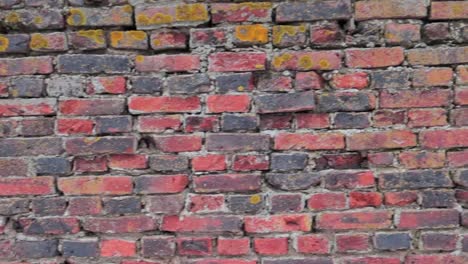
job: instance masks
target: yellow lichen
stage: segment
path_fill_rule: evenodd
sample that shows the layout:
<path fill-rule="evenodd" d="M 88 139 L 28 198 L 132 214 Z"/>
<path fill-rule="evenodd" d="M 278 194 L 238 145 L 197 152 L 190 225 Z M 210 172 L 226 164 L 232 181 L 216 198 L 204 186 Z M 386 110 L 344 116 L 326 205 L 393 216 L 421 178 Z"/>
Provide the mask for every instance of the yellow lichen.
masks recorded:
<path fill-rule="evenodd" d="M 245 90 L 245 87 L 243 86 L 238 86 L 237 89 L 240 93 L 241 92 Z"/>
<path fill-rule="evenodd" d="M 42 24 L 43 22 L 43 18 L 40 16 L 36 16 L 33 21 L 35 24 Z"/>
<path fill-rule="evenodd" d="M 83 142 L 84 140 L 84 144 L 85 143 L 89 145 L 93 144 L 101 140 L 103 138 L 99 137 L 86 137 L 88 138 L 84 138 Z"/>
<path fill-rule="evenodd" d="M 256 64 L 255 67 L 257 69 L 264 69 L 265 66 L 262 64 Z"/>
<path fill-rule="evenodd" d="M 172 22 L 173 22 L 173 17 L 170 15 L 165 14 L 161 13 L 156 13 L 150 18 L 147 16 L 143 14 L 138 15 L 137 18 L 137 23 L 141 24 L 142 25 L 164 24 L 168 24 Z"/>
<path fill-rule="evenodd" d="M 77 32 L 77 34 L 78 36 L 85 37 L 94 41 L 99 44 L 103 44 L 105 43 L 104 32 L 103 30 L 81 30 Z"/>
<path fill-rule="evenodd" d="M 323 69 L 327 69 L 331 66 L 329 61 L 325 59 L 321 59 L 320 61 L 319 59 L 319 66 Z"/>
<path fill-rule="evenodd" d="M 114 31 L 110 33 L 111 46 L 115 47 L 118 46 L 120 41 L 123 40 L 124 36 L 124 32 L 120 31 Z"/>
<path fill-rule="evenodd" d="M 181 22 L 188 21 L 203 21 L 208 20 L 208 11 L 205 5 L 200 3 L 197 3 L 193 4 L 181 4 L 175 7 L 175 16 L 176 20 Z"/>
<path fill-rule="evenodd" d="M 283 64 L 291 59 L 292 59 L 293 56 L 291 54 L 287 53 L 284 53 L 280 55 L 276 55 L 273 59 L 273 61 L 272 63 L 275 68 L 280 68 Z"/>
<path fill-rule="evenodd" d="M 8 23 L 16 23 L 20 22 L 21 18 L 19 14 L 15 12 L 11 12 L 5 17 L 5 21 Z"/>
<path fill-rule="evenodd" d="M 146 33 L 143 31 L 129 31 L 127 32 L 130 37 L 135 40 L 142 41 L 146 39 Z"/>
<path fill-rule="evenodd" d="M 251 2 L 243 2 L 245 3 L 234 4 L 228 9 L 231 11 L 237 11 L 242 9 L 253 10 L 269 9 L 272 8 L 272 3 L 268 2 L 257 2 L 259 3 Z"/>
<path fill-rule="evenodd" d="M 37 50 L 44 49 L 49 47 L 49 43 L 47 39 L 48 38 L 46 38 L 40 34 L 32 34 L 31 36 L 30 45 L 29 45 L 32 50 Z"/>
<path fill-rule="evenodd" d="M 285 35 L 292 36 L 296 35 L 299 32 L 305 32 L 305 26 L 289 26 L 285 25 L 287 26 L 275 26 L 274 25 L 272 34 L 273 36 L 273 44 L 280 44 Z"/>
<path fill-rule="evenodd" d="M 462 3 L 453 3 L 451 7 L 453 15 L 456 16 L 464 15 L 463 14 L 465 9 L 464 8 L 462 5 Z"/>
<path fill-rule="evenodd" d="M 123 6 L 123 11 L 128 13 L 132 13 L 133 11 L 133 7 L 130 5 L 127 5 Z"/>
<path fill-rule="evenodd" d="M 258 43 L 263 44 L 268 42 L 268 30 L 265 26 L 261 25 L 241 25 L 236 27 L 235 31 L 235 35 L 238 40 L 245 42 L 254 43 Z"/>
<path fill-rule="evenodd" d="M 250 203 L 253 204 L 257 204 L 261 202 L 262 201 L 262 197 L 259 195 L 252 195 L 250 198 Z"/>
<path fill-rule="evenodd" d="M 86 17 L 85 13 L 81 10 L 77 8 L 72 8 L 71 10 L 70 8 L 70 13 L 67 19 L 67 23 L 70 25 L 75 26 L 85 25 L 87 20 Z"/>
<path fill-rule="evenodd" d="M 9 46 L 9 39 L 7 37 L 0 35 L 0 52 L 3 52 L 7 50 Z"/>
<path fill-rule="evenodd" d="M 313 61 L 311 57 L 307 55 L 303 55 L 305 56 L 301 56 L 298 61 L 298 66 L 302 69 L 306 70 L 311 69 L 313 65 Z"/>
<path fill-rule="evenodd" d="M 142 63 L 144 60 L 144 56 L 142 55 L 137 55 L 135 59 L 136 62 Z"/>
<path fill-rule="evenodd" d="M 159 39 L 154 39 L 153 41 L 153 45 L 156 46 L 160 46 L 161 44 L 161 40 Z"/>

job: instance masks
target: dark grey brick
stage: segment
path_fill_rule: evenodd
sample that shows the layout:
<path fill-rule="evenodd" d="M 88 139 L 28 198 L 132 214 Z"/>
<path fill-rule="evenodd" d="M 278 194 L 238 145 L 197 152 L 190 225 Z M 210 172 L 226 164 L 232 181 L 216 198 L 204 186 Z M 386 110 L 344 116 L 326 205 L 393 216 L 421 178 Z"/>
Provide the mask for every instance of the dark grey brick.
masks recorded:
<path fill-rule="evenodd" d="M 128 56 L 110 55 L 94 55 L 88 54 L 86 55 L 61 55 L 57 57 L 57 66 L 58 72 L 63 73 L 87 73 L 91 74 L 102 73 L 125 73 L 130 72 L 130 60 Z"/>
<path fill-rule="evenodd" d="M 66 158 L 58 157 L 46 157 L 42 158 L 38 158 L 35 163 L 36 173 L 40 174 L 61 175 L 70 173 L 71 167 L 70 160 L 69 162 Z"/>
<path fill-rule="evenodd" d="M 453 207 L 456 203 L 455 194 L 453 191 L 435 190 L 426 190 L 428 191 L 423 191 L 421 195 L 422 199 L 421 203 L 423 207 L 428 208 L 448 208 Z"/>
<path fill-rule="evenodd" d="M 47 95 L 54 97 L 64 96 L 69 97 L 81 97 L 85 95 L 85 86 L 84 79 L 79 76 L 59 76 L 57 77 L 53 77 L 48 80 L 47 91 Z"/>
<path fill-rule="evenodd" d="M 315 103 L 314 94 L 311 92 L 301 92 L 299 93 L 289 93 L 279 94 L 261 95 L 255 97 L 255 105 L 256 103 L 258 113 L 265 113 L 288 112 L 295 112 L 307 110 L 311 110 L 315 109 Z"/>
<path fill-rule="evenodd" d="M 20 214 L 29 212 L 29 199 L 14 199 L 8 198 L 10 199 L 0 199 L 0 215 L 7 215 L 5 216 Z"/>
<path fill-rule="evenodd" d="M 189 161 L 187 157 L 183 156 L 169 155 L 157 155 L 155 156 L 150 156 L 150 159 L 149 164 L 152 169 L 156 171 L 180 171 L 187 170 L 188 168 Z"/>
<path fill-rule="evenodd" d="M 34 119 L 27 119 L 22 121 L 21 123 L 20 134 L 24 136 L 42 136 L 53 135 L 54 133 L 54 128 L 55 120 L 51 118 L 38 118 Z"/>
<path fill-rule="evenodd" d="M 161 257 L 167 257 L 175 255 L 175 243 L 173 237 L 144 237 L 141 242 L 142 244 L 142 256 L 146 258 Z"/>
<path fill-rule="evenodd" d="M 177 194 L 173 195 L 163 195 L 147 196 L 145 203 L 146 207 L 149 212 L 157 214 L 176 215 L 181 212 L 184 207 L 185 199 L 184 194 Z"/>
<path fill-rule="evenodd" d="M 222 75 L 216 77 L 216 84 L 218 92 L 222 93 L 235 92 L 240 92 L 249 91 L 253 90 L 254 86 L 254 81 L 252 73 L 234 73 L 236 74 Z"/>
<path fill-rule="evenodd" d="M 4 139 L 0 139 L 0 146 L 2 146 L 0 149 L 0 157 L 19 156 L 25 156 L 48 155 L 60 155 L 63 151 L 62 144 L 62 140 L 59 138 L 49 138 L 26 138 Z"/>
<path fill-rule="evenodd" d="M 371 73 L 371 81 L 370 88 L 376 89 L 397 89 L 408 88 L 410 85 L 409 79 L 410 75 L 409 72 L 405 71 L 385 70 L 380 71 L 375 71 Z"/>
<path fill-rule="evenodd" d="M 207 150 L 212 151 L 230 151 L 234 152 L 243 151 L 252 151 L 256 150 L 258 151 L 265 150 L 269 150 L 270 146 L 270 138 L 268 135 L 252 134 L 247 134 L 211 134 L 207 135 L 206 142 L 206 146 Z"/>
<path fill-rule="evenodd" d="M 109 214 L 122 214 L 139 213 L 141 210 L 141 202 L 139 198 L 137 197 L 118 197 L 120 198 L 105 199 L 104 202 L 104 207 L 105 211 Z"/>
<path fill-rule="evenodd" d="M 19 97 L 30 98 L 41 97 L 43 93 L 44 89 L 44 79 L 36 77 L 19 77 L 12 80 L 11 85 L 9 89 L 9 94 L 14 97 Z"/>
<path fill-rule="evenodd" d="M 162 91 L 162 82 L 161 78 L 157 77 L 135 77 L 131 79 L 132 85 L 132 92 L 138 94 L 154 94 L 158 93 Z"/>
<path fill-rule="evenodd" d="M 208 75 L 204 74 L 195 74 L 191 75 L 177 75 L 167 78 L 167 86 L 169 93 L 174 94 L 192 94 L 205 93 L 211 91 L 211 82 Z"/>
<path fill-rule="evenodd" d="M 308 160 L 308 155 L 303 153 L 295 153 L 293 154 L 272 154 L 271 159 L 271 169 L 273 170 L 284 171 L 297 170 L 301 170 L 305 168 L 307 164 Z"/>
<path fill-rule="evenodd" d="M 332 259 L 328 257 L 299 257 L 295 258 L 283 258 L 285 259 L 271 258 L 269 259 L 265 258 L 263 259 L 262 264 L 332 264 L 334 263 Z"/>
<path fill-rule="evenodd" d="M 468 187 L 468 170 L 461 170 L 455 173 L 454 182 L 458 185 L 464 187 Z"/>
<path fill-rule="evenodd" d="M 255 213 L 261 210 L 264 206 L 264 200 L 262 196 L 260 195 L 232 195 L 234 196 L 229 196 L 227 200 L 227 205 L 229 209 L 230 210 L 235 213 Z"/>
<path fill-rule="evenodd" d="M 64 257 L 95 257 L 99 256 L 99 245 L 97 241 L 63 241 L 62 244 L 62 253 Z"/>
<path fill-rule="evenodd" d="M 35 215 L 41 216 L 58 215 L 63 215 L 65 212 L 67 206 L 67 202 L 65 198 L 58 197 L 56 198 L 50 197 L 52 198 L 39 198 L 32 200 L 32 209 Z"/>
<path fill-rule="evenodd" d="M 49 258 L 53 257 L 58 256 L 59 252 L 58 251 L 58 240 L 43 240 L 41 241 L 17 241 L 15 246 L 16 250 L 16 255 L 21 258 L 29 258 L 33 259 L 42 258 Z"/>
<path fill-rule="evenodd" d="M 409 249 L 411 246 L 411 238 L 409 234 L 407 233 L 394 233 L 390 234 L 381 233 L 377 234 L 376 234 L 374 243 L 376 248 L 380 250 L 387 250 L 391 251 Z"/>
<path fill-rule="evenodd" d="M 252 131 L 256 129 L 257 129 L 257 120 L 256 116 L 252 115 L 239 115 L 227 114 L 223 116 L 222 123 L 222 130 L 227 132 L 240 131 Z"/>
<path fill-rule="evenodd" d="M 267 173 L 266 178 L 267 182 L 275 188 L 288 191 L 295 190 L 304 190 L 316 185 L 320 184 L 321 179 L 319 174 L 315 173 L 306 173 L 299 172 L 295 173 Z"/>
<path fill-rule="evenodd" d="M 341 128 L 339 129 L 348 128 L 365 128 L 370 126 L 370 122 L 367 113 L 337 113 L 335 117 L 334 118 L 334 122 L 335 128 Z"/>
<path fill-rule="evenodd" d="M 418 170 L 416 171 L 410 171 L 398 173 L 385 173 L 380 175 L 380 184 L 381 188 L 386 189 L 412 189 L 431 188 L 452 187 L 453 184 L 448 175 L 447 172 L 430 170 Z"/>
<path fill-rule="evenodd" d="M 132 128 L 132 120 L 131 116 L 113 116 L 111 117 L 97 117 L 96 120 L 96 133 L 99 134 L 111 134 L 116 133 L 131 132 Z"/>
<path fill-rule="evenodd" d="M 0 13 L 0 21 L 6 21 L 3 23 L 7 29 L 15 30 L 28 31 L 33 31 L 46 29 L 50 30 L 55 29 L 62 29 L 64 26 L 64 17 L 61 12 L 61 10 L 55 10 L 47 8 L 43 8 L 39 9 L 22 9 L 6 12 Z M 12 15 L 19 19 L 12 19 L 8 20 L 4 18 L 11 16 Z"/>
<path fill-rule="evenodd" d="M 330 20 L 347 19 L 352 16 L 351 5 L 349 0 L 330 0 L 328 1 L 317 1 L 295 2 L 288 2 L 279 4 L 276 10 L 276 21 L 281 22 L 310 21 L 321 20 Z"/>
<path fill-rule="evenodd" d="M 291 212 L 298 212 L 302 211 L 303 207 L 303 202 L 300 194 L 279 194 L 271 196 L 270 201 L 271 206 L 270 211 L 270 212 L 274 213 Z"/>
<path fill-rule="evenodd" d="M 365 111 L 372 110 L 374 107 L 368 94 L 363 92 L 357 92 L 355 93 L 330 93 L 318 95 L 317 100 L 318 101 L 317 108 L 319 112 L 339 112 L 341 111 L 346 112 Z"/>

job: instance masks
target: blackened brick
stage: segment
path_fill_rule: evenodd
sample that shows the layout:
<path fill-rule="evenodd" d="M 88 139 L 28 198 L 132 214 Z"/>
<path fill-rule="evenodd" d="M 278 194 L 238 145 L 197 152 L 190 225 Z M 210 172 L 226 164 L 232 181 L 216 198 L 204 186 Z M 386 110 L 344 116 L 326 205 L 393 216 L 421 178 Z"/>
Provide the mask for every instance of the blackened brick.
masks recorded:
<path fill-rule="evenodd" d="M 41 97 L 43 93 L 44 87 L 45 87 L 43 78 L 31 77 L 20 77 L 13 80 L 12 79 L 11 86 L 9 89 L 9 93 L 14 97 L 23 97 L 28 98 Z"/>
<path fill-rule="evenodd" d="M 89 241 L 83 240 L 81 241 L 63 241 L 62 244 L 62 252 L 63 256 L 68 257 L 97 257 L 99 254 L 99 245 L 97 241 Z"/>
<path fill-rule="evenodd" d="M 39 258 L 49 258 L 57 256 L 59 254 L 58 249 L 58 240 L 53 240 L 31 241 L 17 241 L 15 246 L 16 250 L 16 255 L 22 258 L 30 258 L 34 259 Z"/>
<path fill-rule="evenodd" d="M 450 187 L 453 185 L 451 180 L 446 172 L 430 170 L 420 170 L 416 171 L 410 171 L 398 173 L 399 172 L 391 173 L 384 173 L 380 175 L 380 186 L 384 189 L 412 189 L 431 188 Z"/>
<path fill-rule="evenodd" d="M 380 250 L 387 250 L 391 251 L 409 249 L 411 245 L 411 238 L 409 234 L 407 233 L 378 233 L 375 237 L 375 247 Z"/>
<path fill-rule="evenodd" d="M 117 198 L 105 199 L 104 202 L 104 210 L 109 214 L 124 214 L 137 213 L 141 211 L 141 203 L 139 198 L 137 197 L 125 197 L 121 198 Z"/>
<path fill-rule="evenodd" d="M 265 113 L 288 112 L 294 112 L 315 109 L 315 103 L 314 94 L 310 92 L 304 92 L 300 93 L 292 93 L 282 94 L 264 95 L 256 96 L 255 101 L 257 108 L 258 113 Z"/>
<path fill-rule="evenodd" d="M 71 171 L 71 166 L 70 161 L 64 158 L 60 157 L 42 157 L 44 158 L 40 158 L 36 159 L 35 163 L 36 173 L 42 175 L 40 174 L 47 175 L 45 174 L 56 175 L 60 175 L 67 174 Z"/>
<path fill-rule="evenodd" d="M 155 94 L 162 91 L 162 85 L 163 83 L 161 78 L 157 77 L 150 77 L 142 76 L 140 77 L 135 77 L 131 79 L 132 87 L 132 92 L 138 94 Z"/>
<path fill-rule="evenodd" d="M 264 206 L 264 200 L 262 196 L 257 194 L 255 195 L 233 195 L 228 197 L 227 202 L 228 209 L 235 213 L 255 213 L 261 210 Z"/>
<path fill-rule="evenodd" d="M 113 116 L 111 117 L 97 117 L 96 120 L 96 133 L 99 134 L 111 134 L 118 133 L 131 132 L 132 126 L 132 121 L 131 116 Z"/>
<path fill-rule="evenodd" d="M 252 73 L 233 73 L 235 74 L 221 75 L 216 77 L 216 87 L 220 93 L 237 92 L 241 92 L 252 91 L 254 87 L 254 82 Z"/>
<path fill-rule="evenodd" d="M 162 257 L 169 257 L 175 255 L 175 242 L 172 237 L 162 236 L 155 236 L 153 237 L 146 237 L 142 238 L 142 255 L 147 258 Z"/>
<path fill-rule="evenodd" d="M 67 206 L 67 202 L 65 198 L 58 197 L 56 198 L 50 197 L 52 198 L 39 198 L 32 200 L 32 209 L 34 213 L 35 214 L 39 216 L 58 215 L 63 215 L 65 211 Z"/>
<path fill-rule="evenodd" d="M 452 207 L 454 206 L 456 202 L 455 195 L 453 191 L 433 190 L 426 190 L 428 191 L 423 191 L 421 195 L 422 197 L 421 203 L 423 207 L 428 208 L 443 208 Z"/>
<path fill-rule="evenodd" d="M 167 86 L 169 93 L 174 94 L 192 94 L 205 93 L 211 91 L 211 82 L 207 74 L 195 74 L 193 75 L 178 75 L 167 78 Z"/>
<path fill-rule="evenodd" d="M 267 173 L 266 178 L 267 182 L 276 188 L 283 190 L 289 191 L 296 190 L 305 190 L 313 186 L 320 184 L 321 180 L 319 174 L 315 173 L 295 172 L 297 173 Z"/>
<path fill-rule="evenodd" d="M 227 132 L 240 131 L 252 131 L 256 129 L 257 127 L 257 117 L 253 115 L 237 115 L 227 114 L 223 116 L 222 121 L 222 130 Z"/>
<path fill-rule="evenodd" d="M 85 74 L 87 73 L 91 74 L 102 73 L 125 73 L 130 71 L 130 60 L 127 56 L 111 55 L 93 55 L 90 54 L 86 55 L 61 55 L 57 57 L 57 66 L 58 72 L 63 73 Z"/>
<path fill-rule="evenodd" d="M 206 140 L 206 144 L 207 150 L 214 151 L 229 151 L 233 152 L 242 151 L 265 150 L 269 150 L 269 145 L 270 139 L 268 135 L 248 134 L 209 134 Z"/>
<path fill-rule="evenodd" d="M 370 126 L 370 123 L 369 118 L 367 113 L 337 113 L 334 118 L 334 124 L 335 128 L 341 128 L 339 129 L 348 128 L 365 128 Z"/>
<path fill-rule="evenodd" d="M 300 170 L 304 169 L 307 164 L 308 160 L 308 156 L 307 154 L 299 153 L 295 153 L 293 154 L 272 154 L 271 159 L 271 169 L 274 170 L 283 171 Z"/>
<path fill-rule="evenodd" d="M 154 156 L 151 156 L 150 159 L 149 164 L 152 169 L 156 171 L 162 171 L 160 172 L 169 171 L 180 171 L 187 170 L 189 162 L 187 157 L 178 155 L 158 155 Z"/>

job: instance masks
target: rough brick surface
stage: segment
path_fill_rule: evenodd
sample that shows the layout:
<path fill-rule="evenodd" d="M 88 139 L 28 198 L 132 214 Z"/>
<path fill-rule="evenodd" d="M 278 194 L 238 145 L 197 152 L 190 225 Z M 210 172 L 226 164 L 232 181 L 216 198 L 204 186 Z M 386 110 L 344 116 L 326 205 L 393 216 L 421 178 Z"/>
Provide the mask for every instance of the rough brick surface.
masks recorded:
<path fill-rule="evenodd" d="M 460 0 L 31 0 L 0 0 L 0 264 L 399 264 L 468 264 L 468 1 Z"/>

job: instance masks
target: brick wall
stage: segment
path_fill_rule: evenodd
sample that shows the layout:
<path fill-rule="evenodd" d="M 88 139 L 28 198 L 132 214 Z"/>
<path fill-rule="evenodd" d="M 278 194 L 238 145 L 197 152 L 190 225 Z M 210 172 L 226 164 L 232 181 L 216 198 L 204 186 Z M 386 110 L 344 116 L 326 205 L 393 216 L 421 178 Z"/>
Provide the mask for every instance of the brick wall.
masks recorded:
<path fill-rule="evenodd" d="M 0 264 L 82 264 L 385 264 L 468 263 L 468 103 L 468 1 L 404 0 L 214 1 L 95 0 L 0 0 Z"/>

